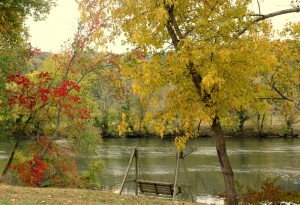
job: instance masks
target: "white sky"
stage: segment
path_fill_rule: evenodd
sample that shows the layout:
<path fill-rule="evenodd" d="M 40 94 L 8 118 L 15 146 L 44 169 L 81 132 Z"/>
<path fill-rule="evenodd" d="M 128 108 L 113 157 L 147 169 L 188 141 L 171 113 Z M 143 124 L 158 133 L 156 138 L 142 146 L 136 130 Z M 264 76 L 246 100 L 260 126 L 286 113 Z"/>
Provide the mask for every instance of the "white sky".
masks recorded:
<path fill-rule="evenodd" d="M 59 52 L 62 44 L 73 36 L 76 31 L 77 26 L 77 22 L 79 15 L 78 9 L 75 0 L 57 0 L 57 6 L 53 8 L 50 14 L 45 21 L 35 22 L 29 19 L 27 23 L 31 37 L 30 40 L 33 47 L 39 48 L 43 51 Z M 262 14 L 273 12 L 279 10 L 290 8 L 290 0 L 262 0 L 261 7 Z M 273 23 L 274 27 L 280 29 L 286 23 L 288 19 L 293 21 L 300 20 L 300 14 L 289 14 L 273 18 Z M 126 48 L 119 45 L 114 46 L 110 46 L 110 51 L 118 53 L 126 51 Z M 256 0 L 252 0 L 254 1 L 250 9 L 258 11 Z"/>

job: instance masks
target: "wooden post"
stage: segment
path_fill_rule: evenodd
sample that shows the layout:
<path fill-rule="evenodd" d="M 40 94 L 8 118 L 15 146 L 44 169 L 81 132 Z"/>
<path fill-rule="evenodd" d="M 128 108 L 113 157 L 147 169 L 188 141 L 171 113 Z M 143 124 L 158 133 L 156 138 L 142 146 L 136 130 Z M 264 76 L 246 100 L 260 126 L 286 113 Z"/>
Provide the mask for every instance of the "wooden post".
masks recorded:
<path fill-rule="evenodd" d="M 176 159 L 176 167 L 175 174 L 174 185 L 173 192 L 173 196 L 172 200 L 174 201 L 176 196 L 177 190 L 177 185 L 178 175 L 179 167 L 179 163 L 180 153 L 182 152 L 177 152 Z"/>
<path fill-rule="evenodd" d="M 139 169 L 138 162 L 139 164 L 138 155 L 138 151 L 139 150 L 135 149 L 135 175 L 136 175 L 135 179 L 136 177 L 135 182 L 135 195 L 138 195 L 138 181 L 139 177 L 138 179 L 139 173 Z"/>
<path fill-rule="evenodd" d="M 126 180 L 127 177 L 131 166 L 133 161 L 133 159 L 136 155 L 137 149 L 135 146 L 133 153 L 132 153 L 130 161 L 125 175 L 123 179 L 123 180 L 119 194 L 121 195 L 124 188 L 124 187 Z"/>

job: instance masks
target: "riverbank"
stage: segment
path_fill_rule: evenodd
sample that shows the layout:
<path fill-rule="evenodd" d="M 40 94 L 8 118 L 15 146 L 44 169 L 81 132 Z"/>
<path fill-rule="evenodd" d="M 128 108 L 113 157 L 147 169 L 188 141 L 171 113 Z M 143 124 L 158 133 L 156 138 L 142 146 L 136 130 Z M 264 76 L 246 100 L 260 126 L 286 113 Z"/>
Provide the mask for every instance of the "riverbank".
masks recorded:
<path fill-rule="evenodd" d="M 11 205 L 32 205 L 39 204 L 56 205 L 60 204 L 71 205 L 94 205 L 98 204 L 105 205 L 125 205 L 129 204 L 142 205 L 150 205 L 154 204 L 161 205 L 168 205 L 172 204 L 181 205 L 195 205 L 198 203 L 194 203 L 182 201 L 177 201 L 174 203 L 169 199 L 160 198 L 147 196 L 121 195 L 121 196 L 111 191 L 85 190 L 87 189 L 73 189 L 51 188 L 39 188 L 25 187 L 13 186 L 0 183 L 0 204 Z"/>
<path fill-rule="evenodd" d="M 241 138 L 300 138 L 300 116 L 292 126 L 290 130 L 288 131 L 284 122 L 277 117 L 274 117 L 272 120 L 268 119 L 270 121 L 264 123 L 264 125 L 257 125 L 257 122 L 251 121 L 246 121 L 242 129 L 237 126 L 223 126 L 223 130 L 224 134 L 228 139 L 228 137 Z M 156 133 L 151 133 L 136 132 L 132 133 L 128 133 L 121 136 L 115 135 L 102 135 L 103 138 L 121 138 L 119 137 L 128 138 L 162 138 Z M 213 133 L 211 127 L 208 123 L 202 123 L 198 126 L 198 130 L 195 134 L 197 138 L 206 137 L 213 137 Z M 173 139 L 177 136 L 182 136 L 185 134 L 183 133 L 165 133 L 162 139 Z"/>
<path fill-rule="evenodd" d="M 288 133 L 284 132 L 284 129 L 280 127 L 279 128 L 271 129 L 267 129 L 263 131 L 260 132 L 255 129 L 251 127 L 247 127 L 242 131 L 238 130 L 234 130 L 226 128 L 223 130 L 224 132 L 225 137 L 244 138 L 299 138 L 300 136 L 300 123 L 298 123 L 293 130 L 293 132 Z M 104 138 L 102 139 L 117 138 L 126 138 L 130 139 L 135 138 L 160 138 L 162 137 L 157 134 L 133 133 L 135 134 L 130 134 L 121 136 L 113 135 L 107 135 L 101 136 Z M 209 137 L 213 137 L 213 133 L 210 126 L 203 126 L 203 128 L 199 132 L 196 137 L 201 138 Z M 164 139 L 173 139 L 178 136 L 182 136 L 185 134 L 183 133 L 179 134 L 166 134 L 161 138 Z"/>

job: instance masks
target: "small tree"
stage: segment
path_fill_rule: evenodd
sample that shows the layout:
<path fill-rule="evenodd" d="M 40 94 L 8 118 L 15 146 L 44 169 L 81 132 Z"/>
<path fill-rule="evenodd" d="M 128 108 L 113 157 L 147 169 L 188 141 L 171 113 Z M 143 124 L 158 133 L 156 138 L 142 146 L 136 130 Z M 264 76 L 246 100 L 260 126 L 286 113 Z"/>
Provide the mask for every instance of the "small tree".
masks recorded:
<path fill-rule="evenodd" d="M 101 140 L 98 130 L 94 128 L 92 117 L 90 112 L 91 104 L 88 103 L 90 98 L 88 93 L 85 89 L 89 87 L 85 81 L 91 73 L 102 69 L 103 61 L 106 61 L 106 55 L 101 58 L 93 58 L 96 48 L 89 39 L 93 36 L 102 36 L 102 22 L 92 20 L 79 25 L 78 30 L 73 40 L 67 43 L 59 54 L 52 55 L 53 67 L 48 67 L 49 72 L 40 71 L 30 74 L 24 74 L 20 71 L 15 73 L 9 74 L 7 83 L 10 87 L 6 91 L 6 103 L 9 107 L 11 115 L 8 121 L 13 123 L 10 132 L 11 136 L 18 137 L 16 141 L 7 164 L 3 172 L 4 175 L 12 164 L 15 153 L 23 136 L 36 134 L 38 142 L 41 135 L 49 137 L 35 156 L 23 165 L 32 163 L 31 170 L 35 173 L 40 172 L 33 167 L 44 167 L 39 171 L 44 171 L 45 166 L 41 164 L 46 161 L 46 157 L 56 145 L 54 141 L 58 137 L 68 137 L 71 143 L 74 143 L 88 154 Z M 20 166 L 14 165 L 19 172 L 21 174 Z M 29 169 L 31 166 L 24 166 Z M 36 177 L 40 177 L 39 173 Z M 40 178 L 36 181 L 41 181 Z"/>

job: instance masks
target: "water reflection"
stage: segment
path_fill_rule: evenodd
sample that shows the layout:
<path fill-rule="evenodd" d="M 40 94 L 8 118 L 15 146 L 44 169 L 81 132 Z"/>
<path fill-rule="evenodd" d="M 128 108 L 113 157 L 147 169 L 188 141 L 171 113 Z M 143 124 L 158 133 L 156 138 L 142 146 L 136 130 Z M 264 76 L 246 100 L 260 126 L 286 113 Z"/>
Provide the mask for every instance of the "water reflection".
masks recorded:
<path fill-rule="evenodd" d="M 296 190 L 300 191 L 300 139 L 268 139 L 264 140 L 250 139 L 227 139 L 228 152 L 235 174 L 236 179 L 242 184 L 248 186 L 259 187 L 261 181 L 269 177 L 273 178 L 280 177 L 279 183 L 285 190 Z M 105 173 L 102 178 L 103 189 L 117 189 L 119 188 L 126 170 L 133 147 L 138 146 L 140 151 L 140 157 L 143 175 L 147 180 L 170 181 L 174 180 L 175 160 L 175 155 L 174 142 L 170 140 L 163 141 L 159 139 L 108 139 L 105 146 L 101 146 L 99 158 L 106 160 L 106 166 Z M 223 178 L 216 155 L 213 139 L 207 138 L 205 139 L 196 139 L 189 142 L 188 146 L 191 145 L 197 147 L 197 151 L 193 153 L 184 160 L 187 167 L 192 184 L 193 191 L 199 200 L 208 194 L 215 195 L 224 192 Z M 184 174 L 182 168 L 180 181 L 185 184 Z M 132 194 L 134 187 L 132 186 L 128 186 L 126 191 Z M 130 173 L 130 177 L 135 178 L 133 169 Z M 189 197 L 184 194 L 184 198 Z"/>
<path fill-rule="evenodd" d="M 227 143 L 228 152 L 235 174 L 235 178 L 242 184 L 248 186 L 259 187 L 261 181 L 268 177 L 280 177 L 279 184 L 286 190 L 295 190 L 300 191 L 300 139 L 266 139 L 262 140 L 254 139 L 238 139 L 228 138 Z M 114 190 L 119 189 L 134 147 L 139 147 L 141 167 L 141 178 L 149 180 L 172 182 L 174 180 L 175 166 L 175 149 L 173 140 L 150 139 L 106 139 L 104 145 L 99 145 L 99 155 L 94 158 L 105 160 L 106 166 L 101 177 L 102 189 L 107 190 Z M 194 194 L 198 202 L 211 203 L 219 203 L 220 199 L 208 196 L 215 196 L 220 193 L 224 192 L 224 188 L 223 179 L 217 158 L 213 140 L 210 138 L 195 139 L 190 141 L 187 146 L 192 146 L 198 149 L 188 156 L 185 161 Z M 7 160 L 9 149 L 9 144 L 0 143 L 0 164 Z M 77 159 L 80 165 L 80 169 L 84 170 L 88 166 L 84 156 L 79 156 Z M 180 168 L 179 183 L 187 183 L 182 167 Z M 128 185 L 125 190 L 126 193 L 134 193 L 134 185 Z M 190 194 L 184 192 L 181 197 L 188 199 Z M 129 174 L 129 178 L 134 178 L 134 170 L 132 169 Z M 67 143 L 64 140 L 58 143 Z"/>

